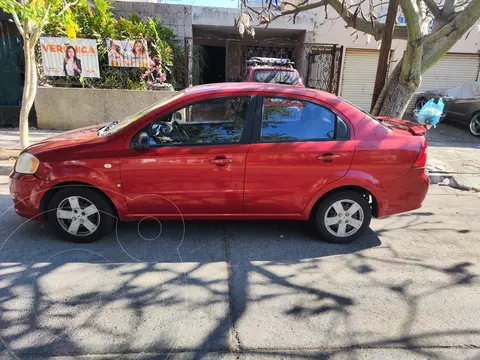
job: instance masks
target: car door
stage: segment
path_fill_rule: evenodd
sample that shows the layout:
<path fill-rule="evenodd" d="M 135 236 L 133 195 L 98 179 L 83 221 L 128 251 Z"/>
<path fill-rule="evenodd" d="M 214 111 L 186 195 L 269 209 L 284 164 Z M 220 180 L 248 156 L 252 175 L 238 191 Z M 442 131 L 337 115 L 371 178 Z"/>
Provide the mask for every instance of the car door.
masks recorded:
<path fill-rule="evenodd" d="M 244 96 L 239 97 L 216 97 L 197 102 L 163 115 L 138 132 L 132 139 L 133 143 L 143 133 L 147 132 L 150 146 L 147 150 L 128 149 L 128 155 L 121 157 L 122 186 L 129 209 L 133 215 L 173 214 L 178 215 L 233 214 L 242 213 L 244 174 L 247 154 L 251 133 L 254 109 L 252 97 Z"/>
<path fill-rule="evenodd" d="M 446 117 L 451 120 L 462 122 L 468 124 L 470 121 L 470 116 L 472 113 L 472 107 L 479 103 L 479 99 L 453 99 L 448 101 L 448 105 L 446 108 Z"/>
<path fill-rule="evenodd" d="M 291 98 L 264 97 L 258 99 L 258 109 L 250 148 L 248 153 L 245 180 L 244 213 L 299 213 L 304 209 L 313 195 L 324 186 L 344 176 L 351 165 L 355 148 L 354 141 L 349 140 L 352 135 L 347 123 L 326 107 L 314 102 Z"/>

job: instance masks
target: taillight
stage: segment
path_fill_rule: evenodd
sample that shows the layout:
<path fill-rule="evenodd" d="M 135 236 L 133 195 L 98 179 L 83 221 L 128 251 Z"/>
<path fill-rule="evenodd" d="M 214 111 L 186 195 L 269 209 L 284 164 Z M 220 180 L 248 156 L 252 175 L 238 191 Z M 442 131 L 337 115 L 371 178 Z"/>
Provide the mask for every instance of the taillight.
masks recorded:
<path fill-rule="evenodd" d="M 425 138 L 426 137 L 422 137 L 422 145 L 420 151 L 416 160 L 412 167 L 415 168 L 423 168 L 426 166 L 427 156 L 427 142 Z"/>

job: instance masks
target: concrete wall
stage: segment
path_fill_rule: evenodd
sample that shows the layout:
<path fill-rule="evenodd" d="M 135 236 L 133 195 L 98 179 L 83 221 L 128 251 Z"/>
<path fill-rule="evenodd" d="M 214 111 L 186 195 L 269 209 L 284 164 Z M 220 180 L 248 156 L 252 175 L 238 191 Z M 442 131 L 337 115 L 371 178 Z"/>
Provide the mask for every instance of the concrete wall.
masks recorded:
<path fill-rule="evenodd" d="M 182 39 L 186 37 L 192 37 L 192 6 L 176 5 L 153 3 L 134 1 L 113 1 L 112 4 L 114 7 L 113 12 L 116 16 L 120 17 L 128 18 L 132 12 L 144 19 L 151 17 L 159 18 L 163 25 L 171 28 L 174 32 L 177 38 Z"/>
<path fill-rule="evenodd" d="M 151 17 L 159 18 L 163 25 L 171 28 L 178 39 L 182 39 L 186 37 L 192 37 L 192 25 L 218 27 L 230 27 L 234 35 L 236 32 L 234 26 L 234 21 L 239 17 L 240 13 L 239 9 L 233 8 L 221 8 L 168 4 L 137 1 L 113 1 L 113 13 L 118 17 L 128 18 L 132 12 L 144 19 Z M 315 13 L 302 13 L 297 16 L 295 25 L 288 18 L 279 18 L 268 27 L 271 29 L 305 30 L 313 33 L 315 21 Z"/>
<path fill-rule="evenodd" d="M 68 130 L 123 119 L 138 112 L 156 102 L 162 101 L 174 96 L 178 92 L 170 91 L 117 90 L 101 89 L 59 88 L 39 87 L 35 101 L 35 106 L 37 114 L 37 126 L 41 129 L 51 129 Z"/>
<path fill-rule="evenodd" d="M 240 16 L 240 10 L 236 8 L 222 8 L 210 7 L 192 6 L 192 25 L 206 25 L 222 27 L 234 27 L 234 20 Z M 270 29 L 280 29 L 313 31 L 315 22 L 316 13 L 312 12 L 299 13 L 296 19 L 295 24 L 287 17 L 278 18 L 267 27 Z M 255 20 L 252 20 L 251 25 L 255 25 Z M 264 28 L 265 25 L 258 27 L 258 29 Z"/>

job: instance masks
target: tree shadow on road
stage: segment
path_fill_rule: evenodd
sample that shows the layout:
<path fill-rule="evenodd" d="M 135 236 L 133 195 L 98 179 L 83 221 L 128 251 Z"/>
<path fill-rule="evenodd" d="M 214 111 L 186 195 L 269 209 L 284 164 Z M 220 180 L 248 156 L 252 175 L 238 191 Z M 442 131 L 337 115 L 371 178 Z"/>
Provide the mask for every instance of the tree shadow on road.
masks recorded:
<path fill-rule="evenodd" d="M 4 343 L 3 352 L 22 357 L 34 356 L 95 354 L 122 359 L 128 356 L 156 359 L 178 357 L 198 359 L 231 356 L 302 358 L 330 358 L 338 354 L 356 358 L 359 349 L 401 347 L 415 355 L 441 358 L 435 349 L 442 341 L 466 344 L 478 344 L 480 328 L 472 323 L 432 326 L 424 321 L 430 315 L 424 304 L 432 298 L 455 294 L 458 290 L 476 286 L 477 275 L 471 261 L 455 262 L 414 259 L 401 253 L 390 243 L 383 243 L 372 230 L 356 243 L 341 245 L 320 242 L 299 222 L 272 221 L 186 222 L 162 222 L 161 235 L 157 241 L 148 240 L 160 230 L 154 222 L 137 231 L 137 224 L 120 224 L 118 237 L 113 235 L 93 244 L 72 244 L 61 241 L 46 228 L 33 221 L 22 225 L 8 241 L 4 240 L 22 223 L 14 214 L 2 220 L 0 260 L 0 334 Z M 416 214 L 404 227 L 415 227 L 431 214 Z M 378 324 L 390 322 L 384 329 Z M 382 233 L 398 229 L 393 227 Z"/>

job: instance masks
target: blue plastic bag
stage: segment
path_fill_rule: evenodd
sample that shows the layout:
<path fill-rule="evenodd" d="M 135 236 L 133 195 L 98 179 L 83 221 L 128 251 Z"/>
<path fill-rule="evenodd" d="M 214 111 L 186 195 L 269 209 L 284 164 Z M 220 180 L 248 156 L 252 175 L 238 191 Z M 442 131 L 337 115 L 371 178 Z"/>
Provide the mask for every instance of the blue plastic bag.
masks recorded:
<path fill-rule="evenodd" d="M 438 103 L 435 103 L 434 99 L 430 99 L 419 111 L 417 114 L 417 120 L 420 124 L 425 125 L 432 125 L 435 127 L 441 119 L 443 117 L 444 103 L 442 98 L 439 98 Z"/>

